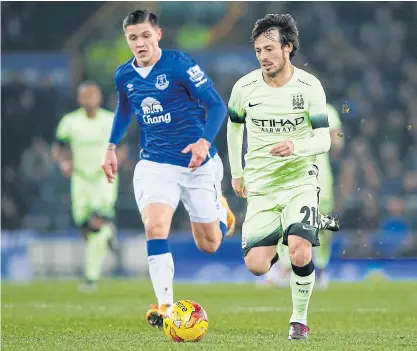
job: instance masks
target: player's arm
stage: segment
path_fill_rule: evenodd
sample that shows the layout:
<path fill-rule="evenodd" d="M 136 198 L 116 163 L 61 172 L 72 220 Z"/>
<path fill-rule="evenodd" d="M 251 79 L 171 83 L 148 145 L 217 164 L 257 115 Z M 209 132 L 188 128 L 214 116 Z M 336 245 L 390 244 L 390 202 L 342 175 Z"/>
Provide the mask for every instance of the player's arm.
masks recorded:
<path fill-rule="evenodd" d="M 331 141 L 331 152 L 334 157 L 338 157 L 344 147 L 343 129 L 340 117 L 338 111 L 331 104 L 327 104 L 328 114 L 328 118 L 330 131 Z"/>
<path fill-rule="evenodd" d="M 63 117 L 58 125 L 56 132 L 56 139 L 52 146 L 51 152 L 53 158 L 58 164 L 64 176 L 69 177 L 72 175 L 72 155 L 70 146 L 71 138 L 71 121 L 70 116 Z"/>
<path fill-rule="evenodd" d="M 311 138 L 300 139 L 298 140 L 293 140 L 294 148 L 294 155 L 299 156 L 310 156 L 320 154 L 329 151 L 331 144 L 329 125 L 325 92 L 321 84 L 317 82 L 316 86 L 312 87 L 313 93 L 312 91 L 313 97 L 309 104 L 309 116 L 311 124 L 313 130 Z"/>
<path fill-rule="evenodd" d="M 329 151 L 331 144 L 325 93 L 321 84 L 318 81 L 315 86 L 311 88 L 313 97 L 309 104 L 309 114 L 312 130 L 311 136 L 307 138 L 297 139 L 282 142 L 274 146 L 270 151 L 272 155 L 280 156 L 283 157 L 293 155 L 303 157 L 317 155 Z"/>
<path fill-rule="evenodd" d="M 207 115 L 205 128 L 203 132 L 202 138 L 206 140 L 211 144 L 214 140 L 227 116 L 227 108 L 223 100 L 217 91 L 213 86 L 199 93 L 199 97 L 201 102 L 206 106 L 207 110 Z"/>
<path fill-rule="evenodd" d="M 192 97 L 199 100 L 207 109 L 206 124 L 201 138 L 195 143 L 188 145 L 183 151 L 183 153 L 192 152 L 192 157 L 189 166 L 193 171 L 198 168 L 206 158 L 210 147 L 218 133 L 227 115 L 227 109 L 225 104 L 215 88 L 213 83 L 209 76 L 200 68 L 193 59 L 184 54 L 180 56 L 179 63 L 181 71 L 180 79 L 187 90 Z"/>
<path fill-rule="evenodd" d="M 123 137 L 126 133 L 130 123 L 132 115 L 127 96 L 123 90 L 118 86 L 117 72 L 116 70 L 115 80 L 118 98 L 118 103 L 116 109 L 111 132 L 109 140 L 109 144 L 105 152 L 102 168 L 110 184 L 114 181 L 118 166 L 116 151 L 116 146 L 119 145 Z"/>
<path fill-rule="evenodd" d="M 128 147 L 127 143 L 123 142 L 117 146 L 116 151 L 116 156 L 118 164 L 119 167 L 123 165 L 125 163 L 128 158 Z"/>
<path fill-rule="evenodd" d="M 243 180 L 242 153 L 242 148 L 244 132 L 244 126 L 246 113 L 241 106 L 239 93 L 237 85 L 234 85 L 228 107 L 229 119 L 227 126 L 227 140 L 229 161 L 232 178 L 232 186 L 237 196 L 242 197 L 246 197 L 246 191 Z"/>
<path fill-rule="evenodd" d="M 197 94 L 197 96 L 200 101 L 207 109 L 207 114 L 205 127 L 202 136 L 196 143 L 190 144 L 181 152 L 185 153 L 192 152 L 192 157 L 188 167 L 194 171 L 196 169 L 202 164 L 207 157 L 210 147 L 218 133 L 226 117 L 227 111 L 226 106 L 215 88 L 212 86 Z"/>

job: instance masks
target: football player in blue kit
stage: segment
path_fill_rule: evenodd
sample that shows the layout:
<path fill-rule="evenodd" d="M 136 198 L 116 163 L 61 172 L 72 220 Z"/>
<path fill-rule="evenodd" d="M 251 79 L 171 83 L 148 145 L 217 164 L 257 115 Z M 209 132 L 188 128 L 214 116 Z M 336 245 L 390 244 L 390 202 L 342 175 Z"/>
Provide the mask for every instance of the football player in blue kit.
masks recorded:
<path fill-rule="evenodd" d="M 109 182 L 113 181 L 117 171 L 116 146 L 125 134 L 134 112 L 141 130 L 141 145 L 140 160 L 136 166 L 133 178 L 135 197 L 146 231 L 149 271 L 157 301 L 146 314 L 147 322 L 154 327 L 161 327 L 164 313 L 173 302 L 173 288 L 174 264 L 167 240 L 174 211 L 181 199 L 190 216 L 192 231 L 196 244 L 203 252 L 214 253 L 219 247 L 224 237 L 232 235 L 235 227 L 235 218 L 221 192 L 221 183 L 223 175 L 223 166 L 213 142 L 227 114 L 227 108 L 216 90 L 212 81 L 192 58 L 180 51 L 160 49 L 159 44 L 162 34 L 156 15 L 145 10 L 138 10 L 128 15 L 123 22 L 123 27 L 128 44 L 134 56 L 127 62 L 118 67 L 115 73 L 115 83 L 118 95 L 118 103 L 109 142 L 102 166 Z"/>

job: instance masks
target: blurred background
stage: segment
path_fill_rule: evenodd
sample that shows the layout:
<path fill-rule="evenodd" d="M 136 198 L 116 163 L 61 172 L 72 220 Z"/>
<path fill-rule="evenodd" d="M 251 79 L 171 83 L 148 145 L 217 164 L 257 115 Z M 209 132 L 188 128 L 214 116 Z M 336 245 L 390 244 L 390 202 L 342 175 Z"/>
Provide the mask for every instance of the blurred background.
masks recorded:
<path fill-rule="evenodd" d="M 417 233 L 413 230 L 417 221 L 417 32 L 416 27 L 417 3 L 410 2 L 103 2 L 1 2 L 1 111 L 2 139 L 1 182 L 2 278 L 21 280 L 53 276 L 65 277 L 80 276 L 83 270 L 84 244 L 72 221 L 68 179 L 63 176 L 50 155 L 57 124 L 62 116 L 76 108 L 75 89 L 85 79 L 97 81 L 104 91 L 104 107 L 114 110 L 116 102 L 113 78 L 114 69 L 131 56 L 123 34 L 122 21 L 127 14 L 140 7 L 158 13 L 163 31 L 162 47 L 182 50 L 192 55 L 212 78 L 225 101 L 229 98 L 233 84 L 242 76 L 258 67 L 249 39 L 254 21 L 268 13 L 291 13 L 298 23 L 301 47 L 293 62 L 296 66 L 316 75 L 322 82 L 329 102 L 339 111 L 343 126 L 345 147 L 342 153 L 331 156 L 335 180 L 335 212 L 341 219 L 342 230 L 334 236 L 330 274 L 332 279 L 358 280 L 375 271 L 393 279 L 417 279 Z M 238 233 L 234 240 L 227 240 L 215 256 L 205 256 L 196 249 L 192 240 L 188 216 L 181 204 L 175 215 L 170 239 L 175 260 L 177 279 L 195 279 L 200 281 L 253 279 L 244 268 Z M 132 176 L 139 152 L 139 134 L 135 121 L 128 132 L 129 158 L 120 170 L 120 187 L 116 220 L 122 251 L 122 262 L 117 263 L 109 256 L 105 269 L 107 274 L 139 275 L 148 272 L 143 228 L 133 195 Z M 239 230 L 245 213 L 245 203 L 234 196 L 231 186 L 226 145 L 225 125 L 216 140 L 225 168 L 223 189 L 238 219 Z"/>

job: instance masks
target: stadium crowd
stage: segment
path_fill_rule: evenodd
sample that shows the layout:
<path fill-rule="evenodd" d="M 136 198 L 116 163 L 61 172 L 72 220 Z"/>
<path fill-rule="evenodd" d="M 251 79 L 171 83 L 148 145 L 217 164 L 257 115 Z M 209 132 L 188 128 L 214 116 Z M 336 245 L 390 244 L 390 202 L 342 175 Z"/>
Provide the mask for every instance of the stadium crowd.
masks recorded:
<path fill-rule="evenodd" d="M 335 213 L 340 215 L 343 229 L 355 231 L 360 239 L 362 232 L 382 230 L 391 232 L 394 239 L 401 242 L 400 254 L 417 253 L 417 237 L 412 230 L 417 221 L 417 102 L 417 48 L 417 33 L 413 19 L 417 17 L 417 3 L 390 2 L 386 3 L 358 3 L 354 5 L 342 3 L 272 3 L 251 4 L 234 29 L 212 47 L 227 52 L 233 43 L 236 47 L 247 46 L 251 28 L 256 18 L 272 12 L 289 12 L 298 21 L 301 41 L 301 48 L 294 61 L 297 66 L 317 75 L 322 82 L 329 100 L 340 113 L 344 130 L 345 148 L 341 155 L 331 155 L 335 173 Z M 69 194 L 69 181 L 63 178 L 51 157 L 50 146 L 53 141 L 56 124 L 61 116 L 75 106 L 74 95 L 65 94 L 48 84 L 48 79 L 36 89 L 30 87 L 18 75 L 11 81 L 2 85 L 2 229 L 33 228 L 44 230 L 64 229 L 71 225 Z M 130 147 L 130 159 L 120 171 L 121 182 L 117 219 L 119 228 L 142 228 L 134 200 L 131 179 L 138 152 L 138 130 L 133 126 L 128 135 Z M 33 50 L 36 46 L 21 47 L 27 43 L 27 31 L 19 31 L 21 22 L 32 18 L 30 14 L 13 10 L 13 20 L 6 30 L 2 27 L 2 52 L 20 49 Z M 225 125 L 216 141 L 225 166 L 224 191 L 237 215 L 239 223 L 243 221 L 244 202 L 233 197 L 226 151 L 226 130 Z M 225 80 L 222 70 L 208 71 L 226 102 L 237 77 Z M 174 217 L 174 230 L 189 229 L 189 223 L 186 212 L 182 209 Z M 105 106 L 114 109 L 114 91 L 105 91 Z M 61 50 L 55 36 L 50 36 L 50 49 Z"/>

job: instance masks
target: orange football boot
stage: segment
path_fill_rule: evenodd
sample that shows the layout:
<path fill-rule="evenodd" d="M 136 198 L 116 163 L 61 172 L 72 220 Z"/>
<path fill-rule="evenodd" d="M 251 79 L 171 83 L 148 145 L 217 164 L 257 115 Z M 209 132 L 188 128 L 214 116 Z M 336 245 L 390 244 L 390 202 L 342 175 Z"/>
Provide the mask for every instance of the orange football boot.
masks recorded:
<path fill-rule="evenodd" d="M 166 311 L 170 306 L 171 305 L 166 304 L 162 304 L 162 305 L 158 307 L 158 305 L 154 304 L 152 304 L 150 309 L 147 311 L 146 315 L 146 319 L 150 326 L 156 328 L 162 328 L 163 324 L 163 317 Z"/>
<path fill-rule="evenodd" d="M 222 204 L 227 210 L 227 230 L 226 237 L 229 237 L 233 235 L 235 230 L 236 220 L 235 216 L 229 206 L 226 198 L 223 194 L 222 197 Z"/>

